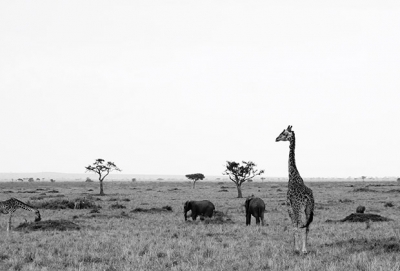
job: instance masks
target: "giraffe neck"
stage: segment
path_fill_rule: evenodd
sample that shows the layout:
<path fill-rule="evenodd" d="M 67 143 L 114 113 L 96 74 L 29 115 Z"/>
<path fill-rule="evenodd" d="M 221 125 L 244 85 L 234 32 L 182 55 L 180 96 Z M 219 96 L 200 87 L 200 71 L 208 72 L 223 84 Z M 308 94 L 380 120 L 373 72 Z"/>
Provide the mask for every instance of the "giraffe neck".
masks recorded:
<path fill-rule="evenodd" d="M 293 183 L 298 182 L 303 183 L 303 181 L 297 169 L 295 159 L 295 135 L 293 131 L 292 139 L 291 137 L 289 149 L 290 147 L 289 158 L 288 166 L 289 168 L 289 183 Z"/>

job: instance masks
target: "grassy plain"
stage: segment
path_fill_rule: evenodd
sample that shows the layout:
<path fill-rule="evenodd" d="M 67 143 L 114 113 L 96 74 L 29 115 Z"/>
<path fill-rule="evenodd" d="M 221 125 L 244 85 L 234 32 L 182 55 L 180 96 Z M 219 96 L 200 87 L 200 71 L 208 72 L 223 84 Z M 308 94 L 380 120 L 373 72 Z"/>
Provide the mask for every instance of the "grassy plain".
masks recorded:
<path fill-rule="evenodd" d="M 58 210 L 40 209 L 43 221 L 63 219 L 75 222 L 82 229 L 73 231 L 40 231 L 26 232 L 14 231 L 6 234 L 7 215 L 0 215 L 1 244 L 0 249 L 0 270 L 186 270 L 333 270 L 400 270 L 400 186 L 393 182 L 358 183 L 342 182 L 307 182 L 308 186 L 313 190 L 316 203 L 315 217 L 310 230 L 308 255 L 295 254 L 292 249 L 292 236 L 289 218 L 284 204 L 286 195 L 286 183 L 255 182 L 243 184 L 243 197 L 253 194 L 266 202 L 266 222 L 269 226 L 257 227 L 253 217 L 251 226 L 245 227 L 244 198 L 238 200 L 236 187 L 231 183 L 198 182 L 194 190 L 188 182 L 105 182 L 105 197 L 98 196 L 99 183 L 72 182 L 48 183 L 43 182 L 29 183 L 0 183 L 1 201 L 13 197 L 34 205 L 57 199 L 73 199 L 86 197 L 101 207 L 97 213 L 89 209 L 64 209 Z M 207 222 L 184 222 L 183 203 L 187 200 L 196 200 L 209 199 L 215 204 L 217 210 L 226 213 L 222 221 L 214 219 Z M 341 219 L 354 212 L 358 205 L 366 205 L 366 212 L 375 213 L 393 219 L 393 222 L 359 223 L 326 223 L 327 219 L 336 220 Z M 12 218 L 14 227 L 26 221 L 33 221 L 35 214 L 19 209 Z M 173 211 L 157 212 L 144 212 L 152 208 L 161 208 L 171 206 Z M 143 212 L 133 212 L 140 207 Z"/>

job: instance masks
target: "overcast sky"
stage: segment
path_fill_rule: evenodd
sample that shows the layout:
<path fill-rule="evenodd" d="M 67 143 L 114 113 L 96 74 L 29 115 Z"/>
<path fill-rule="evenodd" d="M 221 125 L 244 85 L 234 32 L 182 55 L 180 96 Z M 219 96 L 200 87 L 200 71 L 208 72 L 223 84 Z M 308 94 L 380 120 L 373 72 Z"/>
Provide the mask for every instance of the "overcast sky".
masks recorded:
<path fill-rule="evenodd" d="M 208 175 L 221 175 L 227 160 L 253 160 L 259 169 L 265 169 L 265 176 L 287 176 L 288 142 L 275 142 L 275 138 L 290 124 L 296 133 L 296 160 L 302 177 L 400 176 L 400 1 L 214 1 L 169 1 L 163 0 L 123 1 L 52 1 L 0 1 L 0 151 L 0 172 L 53 172 L 80 173 L 97 158 L 113 161 L 126 173 L 141 174 L 186 174 L 199 172 Z"/>

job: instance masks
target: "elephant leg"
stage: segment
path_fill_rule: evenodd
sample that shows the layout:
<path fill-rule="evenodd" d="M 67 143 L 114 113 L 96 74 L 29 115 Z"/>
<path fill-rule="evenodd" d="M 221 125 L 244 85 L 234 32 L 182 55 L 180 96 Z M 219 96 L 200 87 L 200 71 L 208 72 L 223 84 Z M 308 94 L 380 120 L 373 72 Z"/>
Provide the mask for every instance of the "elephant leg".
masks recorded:
<path fill-rule="evenodd" d="M 260 217 L 258 216 L 256 216 L 256 225 L 259 225 L 260 223 Z"/>
<path fill-rule="evenodd" d="M 251 214 L 247 213 L 249 214 L 246 214 L 246 225 L 250 225 L 251 223 Z"/>

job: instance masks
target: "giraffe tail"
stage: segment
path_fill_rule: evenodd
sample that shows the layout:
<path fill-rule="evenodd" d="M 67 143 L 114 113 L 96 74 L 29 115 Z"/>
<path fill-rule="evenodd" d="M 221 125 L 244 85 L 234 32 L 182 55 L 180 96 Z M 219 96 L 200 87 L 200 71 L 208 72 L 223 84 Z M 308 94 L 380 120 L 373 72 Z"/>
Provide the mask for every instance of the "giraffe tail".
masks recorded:
<path fill-rule="evenodd" d="M 308 215 L 307 217 L 308 217 L 306 224 L 300 227 L 301 228 L 308 228 L 312 221 L 313 221 L 313 218 L 314 214 L 312 210 Z"/>

